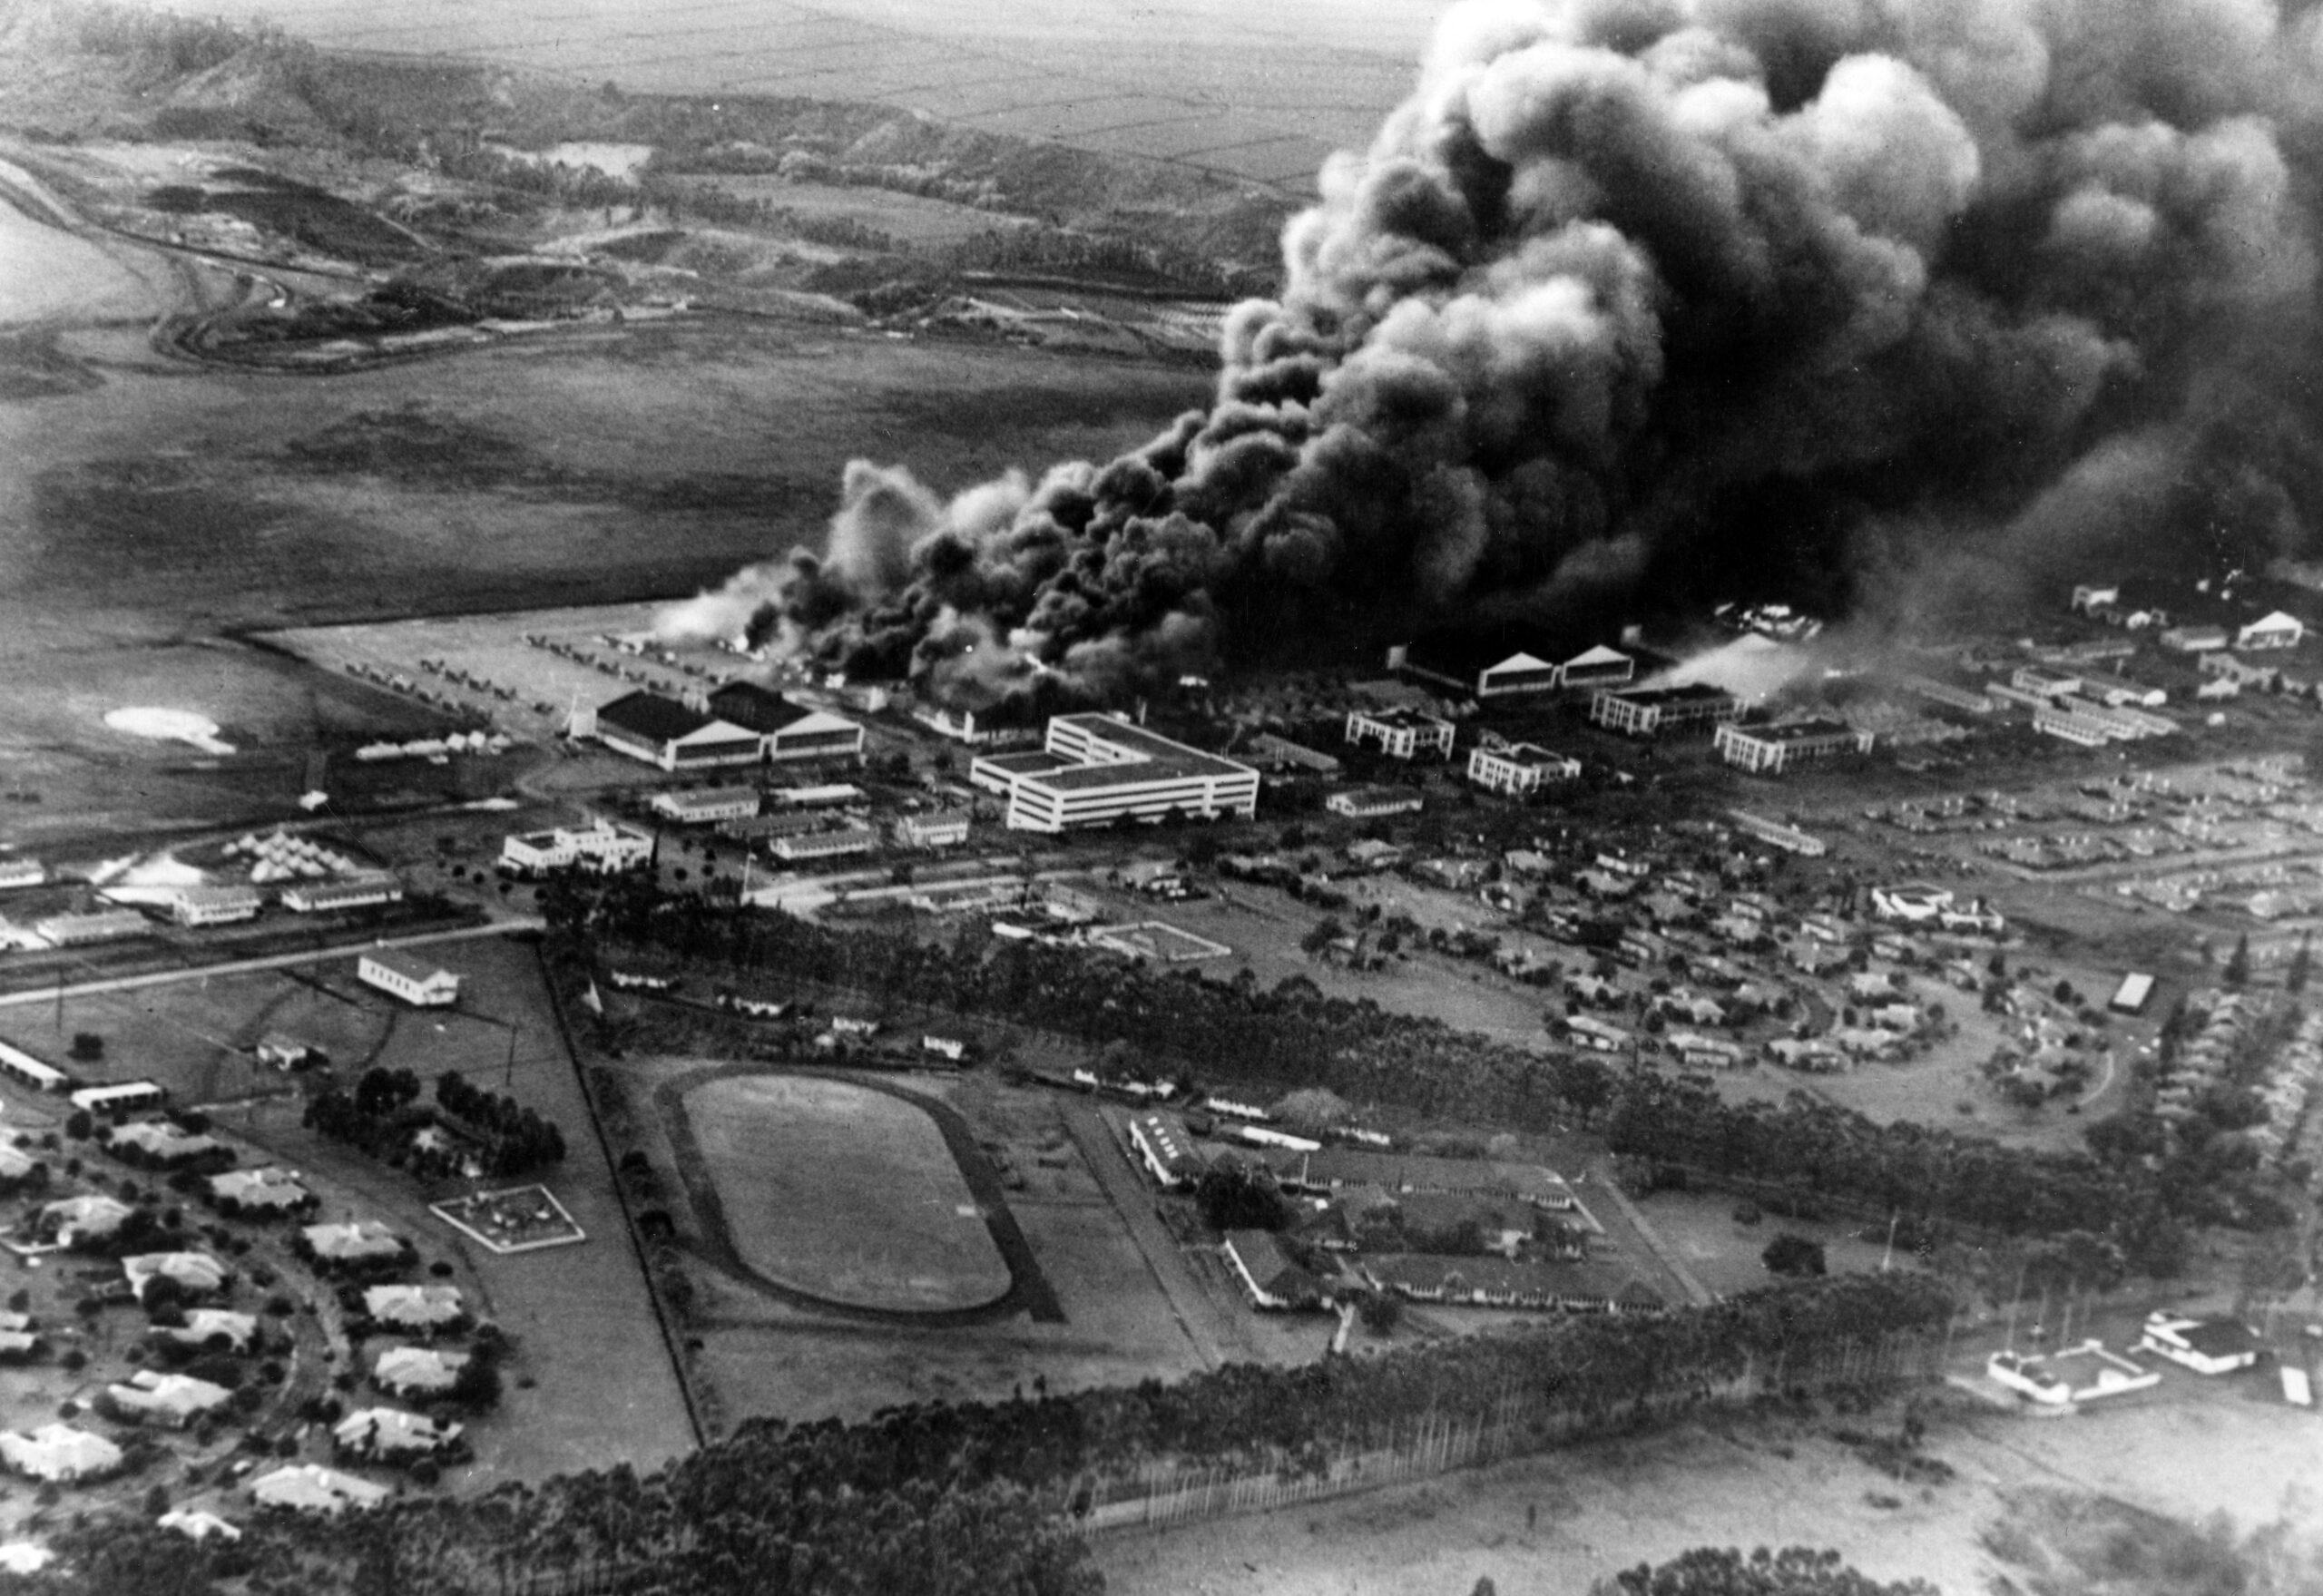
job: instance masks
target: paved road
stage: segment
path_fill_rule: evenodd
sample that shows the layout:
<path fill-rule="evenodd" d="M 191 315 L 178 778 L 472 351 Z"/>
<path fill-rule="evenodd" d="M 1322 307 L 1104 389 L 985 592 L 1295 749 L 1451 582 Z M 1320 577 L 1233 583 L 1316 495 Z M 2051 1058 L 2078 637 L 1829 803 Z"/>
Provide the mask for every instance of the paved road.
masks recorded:
<path fill-rule="evenodd" d="M 1610 1160 L 1603 1160 L 1592 1167 L 1591 1191 L 1605 1193 L 1613 1209 L 1660 1263 L 1677 1279 L 1695 1306 L 1708 1306 L 1718 1299 L 1687 1265 L 1677 1250 L 1660 1234 L 1618 1184 Z"/>
<path fill-rule="evenodd" d="M 364 939 L 336 946 L 229 962 L 88 981 L 63 987 L 63 997 L 124 991 L 247 972 L 288 968 L 348 957 L 373 948 L 415 946 L 544 929 L 544 922 L 535 916 L 518 916 L 478 925 L 378 939 Z M 53 1004 L 59 999 L 56 986 L 44 986 L 0 995 L 0 1007 Z"/>
<path fill-rule="evenodd" d="M 1185 1335 L 1207 1366 L 1215 1369 L 1228 1360 L 1210 1329 L 1211 1307 L 1199 1284 L 1189 1278 L 1176 1241 L 1157 1217 L 1152 1194 L 1138 1171 L 1130 1165 L 1112 1131 L 1092 1102 L 1075 1100 L 1063 1103 L 1063 1117 L 1086 1163 L 1132 1236 Z"/>

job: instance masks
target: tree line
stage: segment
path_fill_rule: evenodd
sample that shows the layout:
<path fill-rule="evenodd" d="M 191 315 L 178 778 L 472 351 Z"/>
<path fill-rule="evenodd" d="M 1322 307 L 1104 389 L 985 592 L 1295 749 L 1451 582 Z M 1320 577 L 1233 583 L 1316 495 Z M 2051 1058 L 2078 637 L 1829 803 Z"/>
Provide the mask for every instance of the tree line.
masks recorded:
<path fill-rule="evenodd" d="M 1391 1444 L 1420 1424 L 1488 1421 L 1515 1405 L 1535 1416 L 1540 1440 L 1650 1423 L 1754 1373 L 1767 1388 L 1825 1386 L 1876 1367 L 1861 1348 L 1935 1338 L 1948 1321 L 1952 1300 L 1929 1277 L 1899 1273 L 1778 1288 L 1647 1319 L 1593 1317 L 1296 1367 L 1233 1365 L 1169 1385 L 1158 1381 L 995 1403 L 923 1404 L 885 1410 L 862 1423 L 750 1420 L 733 1436 L 643 1476 L 625 1465 L 498 1489 L 473 1500 L 418 1498 L 337 1522 L 263 1517 L 237 1546 L 191 1546 L 141 1519 L 66 1530 L 53 1542 L 62 1559 L 37 1587 L 64 1596 L 125 1591 L 192 1596 L 232 1579 L 250 1592 L 526 1593 L 643 1591 L 671 1596 L 896 1591 L 1093 1596 L 1100 1585 L 1068 1521 L 1110 1484 L 1134 1486 L 1155 1466 L 1248 1465 L 1295 1475 L 1320 1472 L 1333 1454 Z"/>
<path fill-rule="evenodd" d="M 652 947 L 674 956 L 856 989 L 885 1001 L 996 1019 L 1078 1036 L 1100 1046 L 1119 1042 L 1175 1062 L 1232 1060 L 1236 1081 L 1287 1091 L 1321 1086 L 1357 1104 L 1390 1104 L 1424 1117 L 1468 1119 L 1529 1132 L 1583 1127 L 1603 1131 L 1615 1151 L 1778 1200 L 1788 1196 L 1863 1213 L 2018 1237 L 2084 1230 L 2109 1238 L 2141 1272 L 2175 1273 L 2187 1242 L 2171 1192 L 2139 1158 L 2037 1151 L 1906 1121 L 1885 1125 L 1796 1092 L 1781 1103 L 1726 1104 L 1713 1091 L 1579 1055 L 1537 1052 L 1461 1032 L 1435 1019 L 1387 1013 L 1370 1001 L 1330 997 L 1298 976 L 1265 991 L 1245 974 L 1224 983 L 1023 942 L 998 942 L 969 928 L 947 944 L 887 931 L 838 932 L 790 916 L 661 895 L 650 883 L 622 883 L 595 893 L 564 885 L 544 898 L 572 959 L 588 938 Z"/>

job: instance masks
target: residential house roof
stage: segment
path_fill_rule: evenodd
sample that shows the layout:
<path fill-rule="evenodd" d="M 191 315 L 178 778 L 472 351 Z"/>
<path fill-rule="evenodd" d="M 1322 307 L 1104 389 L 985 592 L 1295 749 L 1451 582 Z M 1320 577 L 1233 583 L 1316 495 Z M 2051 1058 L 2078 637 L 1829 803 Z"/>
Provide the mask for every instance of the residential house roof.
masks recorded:
<path fill-rule="evenodd" d="M 15 1432 L 0 1433 L 0 1462 L 22 1474 L 43 1480 L 71 1481 L 107 1473 L 122 1464 L 123 1449 L 104 1438 L 61 1423 L 51 1423 L 27 1434 Z"/>
<path fill-rule="evenodd" d="M 336 1513 L 348 1507 L 369 1508 L 386 1500 L 391 1493 L 387 1487 L 312 1464 L 281 1467 L 250 1482 L 251 1495 L 261 1503 L 301 1512 Z"/>

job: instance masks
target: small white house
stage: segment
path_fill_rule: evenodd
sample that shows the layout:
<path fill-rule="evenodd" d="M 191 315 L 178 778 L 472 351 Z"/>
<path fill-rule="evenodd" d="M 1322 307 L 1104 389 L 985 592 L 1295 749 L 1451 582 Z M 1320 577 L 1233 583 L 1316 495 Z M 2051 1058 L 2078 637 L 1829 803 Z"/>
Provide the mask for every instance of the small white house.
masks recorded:
<path fill-rule="evenodd" d="M 2270 650 L 2296 648 L 2303 639 L 2304 626 L 2298 619 L 2279 610 L 2240 627 L 2236 633 L 2235 647 L 2244 650 Z"/>
<path fill-rule="evenodd" d="M 2260 1349 L 2259 1339 L 2244 1325 L 2229 1318 L 2196 1319 L 2157 1311 L 2148 1317 L 2139 1346 L 2142 1350 L 2151 1352 L 2204 1375 L 2221 1375 L 2254 1366 Z"/>

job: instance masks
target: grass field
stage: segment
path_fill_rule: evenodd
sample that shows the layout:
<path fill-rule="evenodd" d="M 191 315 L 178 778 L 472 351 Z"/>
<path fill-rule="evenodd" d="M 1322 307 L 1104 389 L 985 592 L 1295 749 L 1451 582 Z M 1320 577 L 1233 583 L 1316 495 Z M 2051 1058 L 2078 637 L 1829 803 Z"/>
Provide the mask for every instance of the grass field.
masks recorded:
<path fill-rule="evenodd" d="M 851 1307 L 905 1311 L 946 1311 L 975 1307 L 996 1300 L 1009 1290 L 1010 1273 L 985 1228 L 985 1218 L 932 1118 L 901 1099 L 829 1079 L 743 1075 L 708 1082 L 686 1094 L 684 1108 L 738 1252 L 749 1267 L 772 1282 L 818 1298 Z"/>
<path fill-rule="evenodd" d="M 720 174 L 701 180 L 739 198 L 757 200 L 815 221 L 849 221 L 885 234 L 907 245 L 942 246 L 990 231 L 1025 225 L 1025 219 L 941 200 L 888 190 L 787 181 L 778 176 Z"/>
<path fill-rule="evenodd" d="M 384 1068 L 411 1068 L 432 1102 L 435 1077 L 452 1069 L 545 1115 L 564 1131 L 569 1156 L 541 1177 L 589 1239 L 527 1253 L 498 1254 L 463 1237 L 426 1206 L 471 1189 L 457 1180 L 427 1187 L 300 1128 L 295 1103 L 268 1103 L 221 1116 L 225 1127 L 270 1149 L 281 1162 L 317 1172 L 358 1197 L 362 1216 L 383 1218 L 421 1244 L 424 1253 L 458 1256 L 484 1311 L 515 1337 L 530 1384 L 509 1390 L 496 1416 L 475 1433 L 476 1461 L 462 1476 L 465 1489 L 628 1461 L 643 1469 L 691 1449 L 693 1435 L 613 1182 L 550 1009 L 533 948 L 496 936 L 453 945 L 441 957 L 464 978 L 460 1011 L 426 1013 L 397 1007 L 385 995 L 353 987 L 350 959 L 328 976 L 331 984 L 394 1016 L 393 1029 L 375 1061 Z"/>
<path fill-rule="evenodd" d="M 344 0 L 258 0 L 246 6 L 326 45 L 420 54 L 452 54 L 554 71 L 591 83 L 609 79 L 634 91 L 742 93 L 873 102 L 906 107 L 963 125 L 1188 165 L 1294 190 L 1309 188 L 1323 155 L 1334 147 L 1359 147 L 1410 84 L 1420 48 L 1445 0 L 1395 0 L 1355 11 L 1316 0 L 1260 9 L 1201 0 L 1147 6 L 1119 0 L 1084 6 L 1051 0 L 1005 7 L 948 7 L 920 0 L 839 0 L 835 4 L 742 4 L 740 0 L 606 0 L 479 11 L 449 0 L 426 0 L 387 14 Z"/>
<path fill-rule="evenodd" d="M 232 824 L 295 814 L 309 748 L 417 734 L 438 718 L 381 690 L 219 639 L 229 632 L 426 614 L 685 597 L 749 563 L 818 537 L 850 457 L 908 460 L 942 491 L 1068 456 L 1109 458 L 1206 397 L 1202 373 L 1150 363 L 1079 361 L 1034 350 L 896 340 L 740 316 L 560 337 L 547 343 L 321 379 L 191 369 L 157 356 L 123 306 L 152 312 L 211 294 L 227 274 L 164 268 L 137 250 L 131 265 L 154 271 L 151 300 L 123 301 L 126 276 L 86 268 L 82 243 L 0 203 L 0 220 L 43 247 L 0 253 L 45 269 L 34 296 L 17 295 L 0 314 L 37 318 L 0 342 L 1 455 L 20 467 L 0 474 L 0 751 L 11 788 L 40 795 L 0 812 L 0 839 L 34 844 L 63 833 Z M 133 703 L 206 714 L 240 750 L 223 760 L 106 730 L 103 713 Z M 407 798 L 442 796 L 424 780 Z"/>
<path fill-rule="evenodd" d="M 2151 1593 L 2246 1587 L 2130 1580 L 2134 1555 L 2113 1572 L 2121 1583 L 2034 1584 L 1997 1558 L 1986 1532 L 2034 1488 L 2085 1493 L 2199 1523 L 2222 1513 L 2239 1533 L 2280 1523 L 2291 1547 L 2310 1554 L 2323 1523 L 2308 1483 L 2323 1465 L 2323 1436 L 2312 1415 L 2236 1401 L 2195 1400 L 2093 1412 L 2054 1423 L 2031 1423 L 1998 1413 L 1951 1412 L 1932 1424 L 1926 1450 L 1959 1472 L 1944 1485 L 1904 1485 L 1877 1471 L 1830 1433 L 1838 1428 L 1892 1434 L 1896 1414 L 1828 1418 L 1764 1415 L 1736 1425 L 1704 1421 L 1645 1436 L 1611 1440 L 1309 1508 L 1097 1540 L 1094 1560 L 1113 1596 L 1378 1596 L 1470 1591 L 1484 1579 L 1509 1593 L 1583 1592 L 1616 1572 L 1700 1546 L 1831 1546 L 1877 1581 L 1928 1580 L 1947 1596 L 2005 1588 Z"/>

